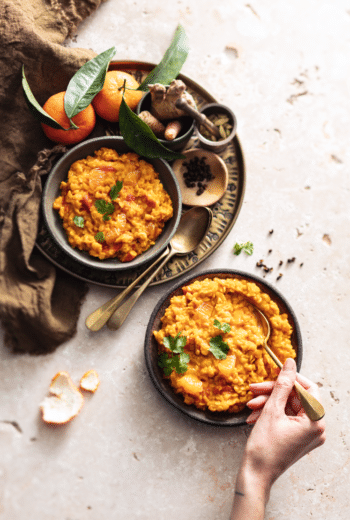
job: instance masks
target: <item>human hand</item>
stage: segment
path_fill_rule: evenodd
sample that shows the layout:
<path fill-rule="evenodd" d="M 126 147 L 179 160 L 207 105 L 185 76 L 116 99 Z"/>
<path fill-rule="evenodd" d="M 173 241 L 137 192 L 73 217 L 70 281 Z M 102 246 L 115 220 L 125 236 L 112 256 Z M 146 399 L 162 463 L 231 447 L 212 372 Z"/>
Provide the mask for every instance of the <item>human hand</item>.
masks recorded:
<path fill-rule="evenodd" d="M 250 385 L 254 396 L 247 406 L 253 411 L 247 419 L 248 424 L 255 424 L 248 440 L 245 452 L 245 463 L 253 470 L 259 474 L 268 487 L 289 467 L 306 454 L 325 442 L 325 423 L 324 418 L 317 422 L 309 420 L 293 387 L 296 379 L 306 389 L 319 400 L 319 393 L 317 385 L 296 373 L 296 366 L 294 360 L 288 359 L 285 363 L 276 382 L 266 382 Z"/>

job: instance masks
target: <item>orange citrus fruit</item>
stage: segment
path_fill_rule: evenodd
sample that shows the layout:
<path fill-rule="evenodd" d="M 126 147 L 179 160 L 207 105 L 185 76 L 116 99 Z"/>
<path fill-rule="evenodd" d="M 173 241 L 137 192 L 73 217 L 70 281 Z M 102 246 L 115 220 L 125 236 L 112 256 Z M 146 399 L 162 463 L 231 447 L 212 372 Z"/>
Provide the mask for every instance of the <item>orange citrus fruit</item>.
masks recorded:
<path fill-rule="evenodd" d="M 102 89 L 93 99 L 92 103 L 96 113 L 104 119 L 111 122 L 117 122 L 119 119 L 119 110 L 123 95 L 123 91 L 124 79 L 126 88 L 124 96 L 124 100 L 131 110 L 135 110 L 143 95 L 143 91 L 131 90 L 127 89 L 138 89 L 139 83 L 134 78 L 133 76 L 125 72 L 116 70 L 107 72 L 104 84 Z"/>
<path fill-rule="evenodd" d="M 95 127 L 96 117 L 94 109 L 91 104 L 86 108 L 72 118 L 72 120 L 79 129 L 70 129 L 70 122 L 64 110 L 64 98 L 65 92 L 60 92 L 50 97 L 43 106 L 44 110 L 63 127 L 70 130 L 65 130 L 55 129 L 43 123 L 41 124 L 44 132 L 49 139 L 57 143 L 69 145 L 77 143 L 81 141 L 89 135 Z"/>

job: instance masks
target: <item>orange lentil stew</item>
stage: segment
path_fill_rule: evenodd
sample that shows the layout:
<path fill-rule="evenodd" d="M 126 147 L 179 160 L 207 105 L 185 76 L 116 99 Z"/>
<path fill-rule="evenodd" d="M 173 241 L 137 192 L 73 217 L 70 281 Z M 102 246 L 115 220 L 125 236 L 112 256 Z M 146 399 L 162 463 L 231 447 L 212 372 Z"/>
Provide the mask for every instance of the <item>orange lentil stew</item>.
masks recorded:
<path fill-rule="evenodd" d="M 102 260 L 115 257 L 124 262 L 130 261 L 151 247 L 164 228 L 165 222 L 173 216 L 173 209 L 170 197 L 164 188 L 153 166 L 134 153 L 118 154 L 114 149 L 102 148 L 92 156 L 76 161 L 70 168 L 67 181 L 60 184 L 61 194 L 54 202 L 53 207 L 58 211 L 71 246 L 86 251 L 91 255 Z"/>
<path fill-rule="evenodd" d="M 187 337 L 183 352 L 190 358 L 186 369 L 179 373 L 175 369 L 167 376 L 175 392 L 183 395 L 186 404 L 193 405 L 200 409 L 207 409 L 214 412 L 240 412 L 252 397 L 249 387 L 250 383 L 276 379 L 279 371 L 263 347 L 264 332 L 253 305 L 257 306 L 269 319 L 271 327 L 271 334 L 269 345 L 283 363 L 287 357 L 295 358 L 296 354 L 291 342 L 292 329 L 286 314 L 281 314 L 276 303 L 254 283 L 241 279 L 217 277 L 194 282 L 182 288 L 183 295 L 173 296 L 162 318 L 162 326 L 160 330 L 153 332 L 159 347 L 159 356 L 172 355 L 164 338 Z M 219 359 L 214 355 L 211 346 L 213 338 L 226 347 Z"/>

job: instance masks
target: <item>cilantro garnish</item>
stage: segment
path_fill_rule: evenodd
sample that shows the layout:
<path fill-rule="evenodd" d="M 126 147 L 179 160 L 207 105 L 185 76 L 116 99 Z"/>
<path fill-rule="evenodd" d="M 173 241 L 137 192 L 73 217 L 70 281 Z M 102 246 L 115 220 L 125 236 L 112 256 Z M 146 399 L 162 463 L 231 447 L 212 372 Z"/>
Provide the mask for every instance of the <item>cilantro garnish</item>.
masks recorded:
<path fill-rule="evenodd" d="M 254 246 L 252 242 L 247 242 L 245 243 L 236 243 L 234 246 L 233 251 L 235 255 L 239 255 L 241 253 L 242 249 L 246 254 L 251 255 L 252 255 Z"/>
<path fill-rule="evenodd" d="M 221 324 L 219 320 L 215 319 L 214 322 L 214 326 L 226 333 L 230 332 L 231 328 L 229 324 L 227 323 L 223 323 Z"/>
<path fill-rule="evenodd" d="M 209 342 L 210 347 L 209 350 L 212 353 L 216 359 L 226 359 L 228 351 L 229 351 L 229 347 L 227 343 L 223 341 L 223 339 L 221 335 L 220 335 L 213 337 Z"/>
<path fill-rule="evenodd" d="M 187 338 L 180 335 L 180 331 L 175 337 L 169 336 L 164 338 L 163 341 L 164 346 L 171 351 L 171 355 L 165 352 L 159 355 L 158 361 L 158 365 L 163 369 L 165 375 L 169 376 L 174 369 L 179 375 L 187 371 L 189 360 L 190 362 L 190 356 L 184 352 L 184 347 L 186 344 Z"/>
<path fill-rule="evenodd" d="M 105 241 L 105 238 L 103 232 L 99 232 L 94 236 L 96 237 L 94 237 L 97 242 L 101 242 Z"/>
<path fill-rule="evenodd" d="M 123 182 L 121 181 L 117 181 L 115 185 L 113 185 L 110 191 L 110 196 L 112 200 L 115 200 L 118 196 L 123 186 Z"/>
<path fill-rule="evenodd" d="M 114 211 L 115 207 L 113 203 L 107 203 L 105 200 L 101 199 L 97 199 L 95 202 L 95 206 L 98 212 L 103 215 L 103 220 L 106 221 L 110 220 L 110 216 Z"/>
<path fill-rule="evenodd" d="M 74 216 L 73 221 L 75 225 L 81 228 L 85 227 L 84 226 L 84 218 L 80 216 Z"/>
<path fill-rule="evenodd" d="M 216 359 L 226 359 L 228 351 L 229 351 L 229 347 L 227 343 L 223 341 L 222 335 L 218 335 L 214 337 L 209 341 L 210 348 L 209 349 Z M 231 328 L 228 323 L 222 323 L 216 319 L 214 321 L 214 326 L 226 333 L 230 332 Z"/>

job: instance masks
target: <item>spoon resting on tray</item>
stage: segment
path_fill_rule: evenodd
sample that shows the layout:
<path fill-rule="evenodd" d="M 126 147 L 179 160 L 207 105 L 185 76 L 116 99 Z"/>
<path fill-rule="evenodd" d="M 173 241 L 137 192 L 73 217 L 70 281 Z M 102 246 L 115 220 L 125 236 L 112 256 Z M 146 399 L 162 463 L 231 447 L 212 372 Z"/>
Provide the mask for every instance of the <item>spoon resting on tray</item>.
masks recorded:
<path fill-rule="evenodd" d="M 178 228 L 170 242 L 167 255 L 163 261 L 151 275 L 128 300 L 117 309 L 108 321 L 107 326 L 114 331 L 120 327 L 141 295 L 158 273 L 173 255 L 184 255 L 188 254 L 197 248 L 205 236 L 211 223 L 212 217 L 212 213 L 210 209 L 206 207 L 193 207 L 182 215 Z"/>
<path fill-rule="evenodd" d="M 183 214 L 176 232 L 170 242 L 170 246 L 137 278 L 123 291 L 97 309 L 86 318 L 86 326 L 93 331 L 99 331 L 108 321 L 108 327 L 114 330 L 120 327 L 138 298 L 162 268 L 168 261 L 170 257 L 176 254 L 187 254 L 193 251 L 200 243 L 205 236 L 212 220 L 212 213 L 209 208 L 199 207 L 197 208 L 192 208 Z M 120 307 L 120 305 L 125 298 L 144 276 L 150 272 L 163 258 L 163 262 L 159 266 L 136 292 Z M 118 315 L 112 315 L 119 306 L 120 308 Z"/>
<path fill-rule="evenodd" d="M 325 411 L 321 403 L 313 396 L 301 385 L 295 380 L 294 386 L 305 412 L 309 418 L 313 421 L 317 421 L 321 419 L 325 415 Z M 268 320 L 264 314 L 254 305 L 254 309 L 257 313 L 259 318 L 263 325 L 263 329 L 265 329 L 264 347 L 267 352 L 279 368 L 282 369 L 283 365 L 278 358 L 270 348 L 267 343 L 269 339 L 271 331 L 270 324 Z"/>

